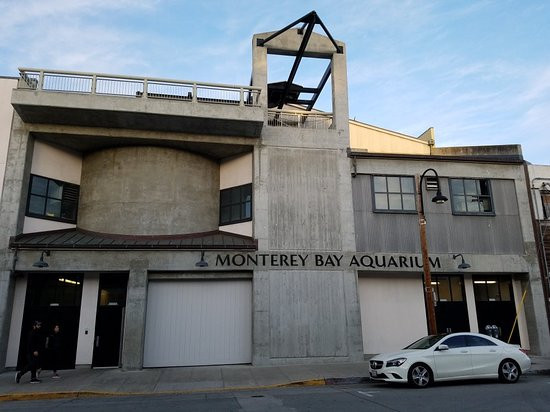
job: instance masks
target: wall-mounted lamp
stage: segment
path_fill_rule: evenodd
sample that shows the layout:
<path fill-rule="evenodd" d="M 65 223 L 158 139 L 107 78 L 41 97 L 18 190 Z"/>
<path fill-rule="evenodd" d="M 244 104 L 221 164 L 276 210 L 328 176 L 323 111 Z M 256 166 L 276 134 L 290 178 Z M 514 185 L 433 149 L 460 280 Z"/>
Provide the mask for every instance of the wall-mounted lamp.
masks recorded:
<path fill-rule="evenodd" d="M 44 255 L 48 256 L 49 258 L 50 254 L 50 251 L 42 251 L 41 255 L 39 260 L 33 263 L 32 267 L 44 268 L 49 266 L 48 263 L 44 261 Z"/>
<path fill-rule="evenodd" d="M 455 259 L 460 256 L 461 258 L 461 262 L 458 266 L 459 269 L 467 269 L 471 267 L 471 265 L 465 262 L 464 258 L 462 254 L 454 254 L 453 257 L 453 259 Z"/>
<path fill-rule="evenodd" d="M 208 267 L 208 263 L 204 260 L 204 256 L 205 252 L 203 251 L 201 251 L 201 257 L 199 261 L 194 265 L 197 267 Z"/>

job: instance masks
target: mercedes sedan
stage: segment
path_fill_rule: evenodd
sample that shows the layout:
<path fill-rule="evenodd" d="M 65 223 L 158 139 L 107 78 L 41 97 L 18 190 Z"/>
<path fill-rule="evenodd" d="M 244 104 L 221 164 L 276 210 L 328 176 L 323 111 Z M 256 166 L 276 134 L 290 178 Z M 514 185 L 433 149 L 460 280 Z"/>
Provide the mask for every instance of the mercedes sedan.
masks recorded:
<path fill-rule="evenodd" d="M 506 383 L 516 383 L 521 375 L 531 367 L 531 362 L 529 358 L 518 345 L 510 345 L 490 336 L 474 333 L 454 333 L 452 334 L 431 335 L 422 338 L 398 352 L 378 354 L 371 358 L 369 362 L 369 371 L 371 379 L 388 382 L 407 383 L 419 388 L 425 387 L 434 382 L 478 378 L 497 378 Z"/>

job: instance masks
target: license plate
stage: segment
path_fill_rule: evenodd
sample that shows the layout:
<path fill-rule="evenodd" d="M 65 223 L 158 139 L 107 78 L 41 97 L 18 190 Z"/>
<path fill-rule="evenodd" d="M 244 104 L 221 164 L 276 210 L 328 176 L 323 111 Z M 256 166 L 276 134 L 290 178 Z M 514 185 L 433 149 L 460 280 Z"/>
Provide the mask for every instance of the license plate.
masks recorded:
<path fill-rule="evenodd" d="M 376 371 L 371 371 L 370 373 L 371 377 L 376 377 L 378 376 L 378 372 Z"/>

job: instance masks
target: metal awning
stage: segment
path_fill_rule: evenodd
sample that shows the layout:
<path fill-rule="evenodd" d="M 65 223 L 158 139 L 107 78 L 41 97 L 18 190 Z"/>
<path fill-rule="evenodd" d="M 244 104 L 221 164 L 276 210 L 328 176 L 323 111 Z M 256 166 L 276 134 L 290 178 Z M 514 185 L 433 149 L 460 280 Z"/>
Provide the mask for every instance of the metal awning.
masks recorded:
<path fill-rule="evenodd" d="M 10 249 L 71 250 L 71 249 L 88 250 L 92 249 L 109 250 L 240 250 L 257 250 L 257 244 L 254 238 L 222 231 L 216 231 L 176 235 L 126 235 L 101 233 L 89 231 L 78 228 L 22 234 L 10 238 Z"/>

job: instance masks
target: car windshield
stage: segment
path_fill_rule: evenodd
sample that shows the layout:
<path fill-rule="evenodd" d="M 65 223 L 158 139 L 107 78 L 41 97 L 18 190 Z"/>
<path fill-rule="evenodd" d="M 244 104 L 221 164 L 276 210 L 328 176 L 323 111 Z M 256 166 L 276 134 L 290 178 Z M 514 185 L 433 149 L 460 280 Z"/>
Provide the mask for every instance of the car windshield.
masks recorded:
<path fill-rule="evenodd" d="M 426 336 L 412 343 L 404 348 L 405 349 L 427 349 L 431 347 L 445 336 L 447 335 L 445 334 L 440 334 L 438 335 L 432 335 Z"/>

